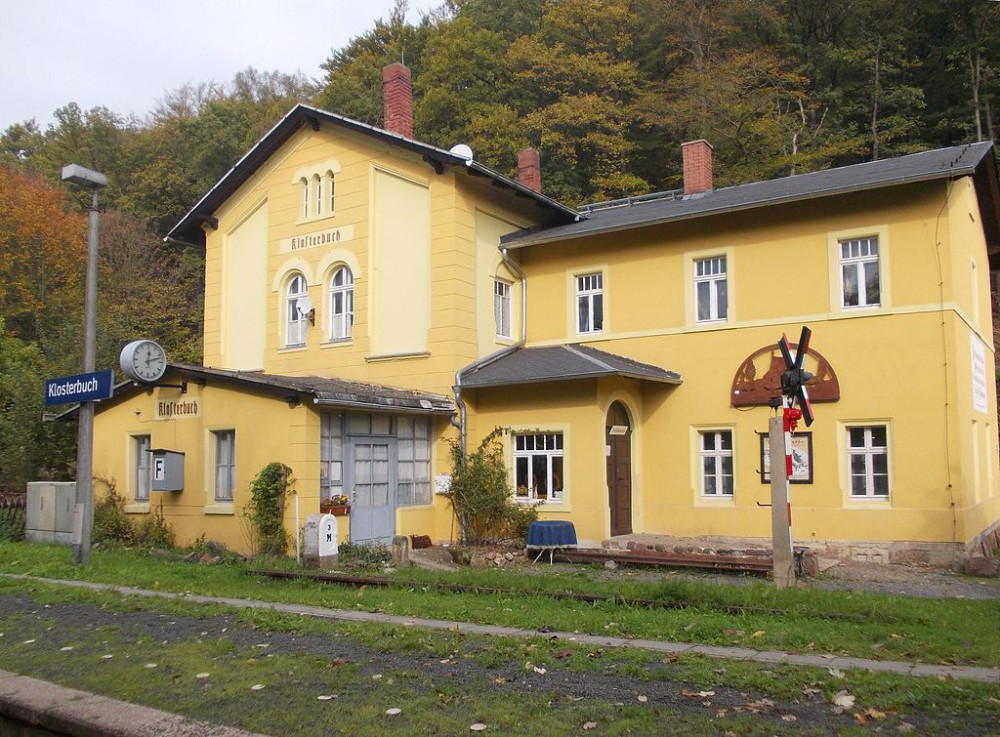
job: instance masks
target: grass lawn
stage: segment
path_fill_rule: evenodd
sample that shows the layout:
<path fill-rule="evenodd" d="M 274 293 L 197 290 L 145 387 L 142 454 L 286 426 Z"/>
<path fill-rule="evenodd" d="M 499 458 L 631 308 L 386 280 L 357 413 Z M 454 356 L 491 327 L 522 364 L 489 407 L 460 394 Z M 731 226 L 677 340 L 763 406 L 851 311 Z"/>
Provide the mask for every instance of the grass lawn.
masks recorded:
<path fill-rule="evenodd" d="M 30 602 L 0 616 L 0 663 L 7 669 L 118 698 L 272 734 L 468 734 L 473 724 L 485 724 L 492 734 L 822 734 L 915 728 L 915 733 L 981 734 L 999 731 L 1000 689 L 998 685 L 731 661 L 579 646 L 546 639 L 481 638 L 414 628 L 322 621 L 265 611 L 236 611 L 178 601 L 157 601 L 0 578 L 0 601 Z M 994 626 L 1000 612 L 997 601 L 929 600 L 810 590 L 778 591 L 765 582 L 737 587 L 691 582 L 599 581 L 595 569 L 558 567 L 541 575 L 513 571 L 395 572 L 392 587 L 360 589 L 256 577 L 246 564 L 196 565 L 137 551 L 94 551 L 89 568 L 71 567 L 67 548 L 3 542 L 0 546 L 0 572 L 55 578 L 80 579 L 146 588 L 554 630 L 860 657 L 993 666 L 1000 664 L 1000 642 Z M 618 600 L 591 604 L 552 598 L 553 592 L 611 593 Z M 491 593 L 446 593 L 437 588 L 442 581 L 501 589 Z M 125 625 L 141 615 L 149 618 L 149 631 Z M 173 636 L 178 622 L 188 623 L 188 636 Z M 854 700 L 846 710 L 833 703 L 846 694 Z M 663 607 L 624 604 L 632 599 L 661 603 Z M 66 618 L 92 626 L 65 628 Z"/>

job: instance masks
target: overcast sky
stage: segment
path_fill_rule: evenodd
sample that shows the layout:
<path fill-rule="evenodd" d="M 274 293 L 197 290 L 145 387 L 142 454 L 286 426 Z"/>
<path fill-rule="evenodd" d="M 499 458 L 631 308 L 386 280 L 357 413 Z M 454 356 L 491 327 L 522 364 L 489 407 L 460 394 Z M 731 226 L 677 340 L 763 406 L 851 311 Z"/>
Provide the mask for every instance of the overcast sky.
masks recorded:
<path fill-rule="evenodd" d="M 301 72 L 311 79 L 322 78 L 320 66 L 334 50 L 373 27 L 377 18 L 388 18 L 394 0 L 313 0 L 304 3 L 287 0 L 0 0 L 0 133 L 13 124 L 34 119 L 43 131 L 53 122 L 52 112 L 74 101 L 84 110 L 101 105 L 120 115 L 144 118 L 167 93 L 184 85 L 212 81 L 229 84 L 237 72 L 251 66 L 261 71 Z M 409 21 L 418 22 L 421 13 L 441 5 L 440 0 L 409 0 Z"/>

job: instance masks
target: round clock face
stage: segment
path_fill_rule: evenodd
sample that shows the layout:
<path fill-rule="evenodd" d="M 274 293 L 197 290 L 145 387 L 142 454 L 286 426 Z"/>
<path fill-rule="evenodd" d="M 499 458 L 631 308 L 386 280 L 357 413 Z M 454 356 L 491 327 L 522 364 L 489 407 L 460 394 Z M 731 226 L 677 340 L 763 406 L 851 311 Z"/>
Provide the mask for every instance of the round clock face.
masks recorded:
<path fill-rule="evenodd" d="M 138 340 L 130 343 L 123 349 L 120 358 L 120 365 L 124 373 L 135 381 L 146 383 L 151 383 L 160 379 L 166 371 L 167 363 L 165 353 L 162 347 L 154 341 L 148 340 Z"/>

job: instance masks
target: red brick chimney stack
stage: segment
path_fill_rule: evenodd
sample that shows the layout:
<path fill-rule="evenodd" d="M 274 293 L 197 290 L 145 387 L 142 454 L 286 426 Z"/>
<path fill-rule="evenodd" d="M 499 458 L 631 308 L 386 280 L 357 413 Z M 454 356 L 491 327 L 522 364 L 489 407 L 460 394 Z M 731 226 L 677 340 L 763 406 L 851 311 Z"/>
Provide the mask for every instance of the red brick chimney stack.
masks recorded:
<path fill-rule="evenodd" d="M 405 66 L 397 61 L 383 68 L 384 129 L 409 138 L 413 138 L 413 105 L 411 71 Z"/>
<path fill-rule="evenodd" d="M 683 166 L 684 196 L 706 192 L 713 188 L 713 150 L 711 145 L 706 141 L 702 139 L 682 144 Z"/>
<path fill-rule="evenodd" d="M 542 192 L 540 166 L 540 156 L 538 151 L 533 148 L 526 148 L 518 151 L 518 162 L 517 179 L 523 185 L 539 193 Z"/>

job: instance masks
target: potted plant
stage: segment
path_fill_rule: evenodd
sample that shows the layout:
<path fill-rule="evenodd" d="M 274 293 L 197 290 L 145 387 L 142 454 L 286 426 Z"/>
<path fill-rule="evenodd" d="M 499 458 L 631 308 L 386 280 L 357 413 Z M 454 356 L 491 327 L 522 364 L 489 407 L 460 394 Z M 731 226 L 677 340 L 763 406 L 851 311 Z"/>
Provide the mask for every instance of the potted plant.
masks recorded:
<path fill-rule="evenodd" d="M 349 497 L 345 494 L 336 494 L 327 499 L 322 500 L 320 506 L 321 513 L 337 515 L 344 515 L 349 514 L 350 510 Z"/>

